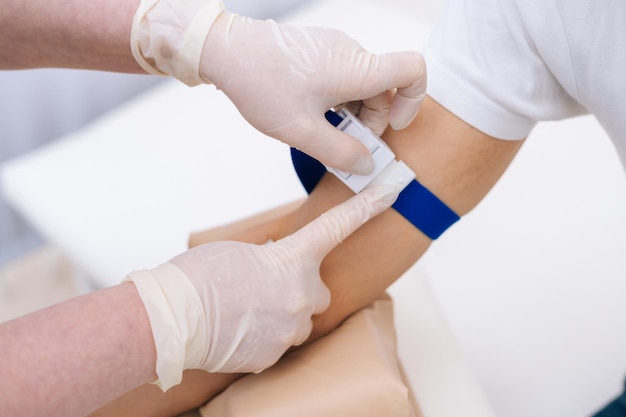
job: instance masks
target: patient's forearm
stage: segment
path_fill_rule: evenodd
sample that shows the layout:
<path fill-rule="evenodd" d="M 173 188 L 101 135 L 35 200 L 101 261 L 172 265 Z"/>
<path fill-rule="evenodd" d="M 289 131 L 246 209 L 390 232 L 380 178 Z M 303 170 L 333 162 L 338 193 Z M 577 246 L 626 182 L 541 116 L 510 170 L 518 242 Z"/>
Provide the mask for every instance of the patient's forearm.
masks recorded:
<path fill-rule="evenodd" d="M 287 216 L 292 213 L 303 204 L 304 198 L 257 214 L 239 221 L 223 225 L 204 231 L 194 233 L 190 236 L 189 243 L 190 248 L 211 241 L 231 240 L 236 236 L 247 236 L 246 242 L 261 244 L 268 241 L 272 237 L 273 231 L 279 227 L 270 228 L 265 225 L 275 220 L 279 220 Z M 258 231 L 258 236 L 251 237 L 252 230 Z"/>
<path fill-rule="evenodd" d="M 388 130 L 383 137 L 396 154 L 415 171 L 418 180 L 459 215 L 464 215 L 475 207 L 497 181 L 522 145 L 522 141 L 513 142 L 499 140 L 488 136 L 466 124 L 428 97 L 414 122 L 406 129 L 399 131 Z M 390 209 L 372 220 L 353 234 L 327 256 L 321 266 L 321 275 L 332 294 L 331 306 L 322 314 L 314 317 L 314 327 L 311 341 L 333 329 L 348 315 L 371 302 L 418 260 L 431 244 L 431 240 L 395 211 Z M 326 174 L 306 201 L 289 215 L 250 229 L 244 233 L 235 234 L 230 238 L 262 243 L 268 236 L 275 240 L 294 232 L 327 210 L 350 197 L 353 193 L 333 175 Z"/>
<path fill-rule="evenodd" d="M 390 131 L 383 137 L 399 157 L 413 168 L 419 181 L 459 214 L 465 214 L 475 206 L 495 183 L 521 146 L 521 142 L 505 142 L 488 137 L 464 123 L 428 98 L 417 117 L 408 129 L 396 132 Z M 332 292 L 331 306 L 325 313 L 314 317 L 314 328 L 310 341 L 333 329 L 350 314 L 370 303 L 419 259 L 432 242 L 394 210 L 389 210 L 371 221 L 353 234 L 327 256 L 321 266 L 321 276 Z M 283 210 L 284 217 L 270 216 L 268 221 L 243 231 L 241 227 L 235 227 L 230 239 L 262 244 L 269 238 L 276 240 L 297 230 L 327 210 L 350 197 L 353 193 L 332 175 L 326 174 L 306 201 L 302 205 Z M 145 387 L 126 396 L 127 403 L 144 404 L 144 415 L 172 415 L 171 409 L 178 412 L 200 405 L 233 380 L 223 375 L 213 375 L 196 371 L 192 379 L 186 377 L 177 392 L 163 397 L 155 387 Z M 193 243 L 200 244 L 207 240 L 224 239 L 225 228 L 194 237 Z M 123 412 L 124 404 L 110 404 L 107 415 L 132 415 Z M 162 412 L 161 404 L 167 404 L 168 412 Z"/>
<path fill-rule="evenodd" d="M 459 215 L 465 214 L 476 206 L 503 173 L 523 142 L 510 142 L 498 140 L 487 136 L 466 124 L 432 100 L 427 99 L 414 122 L 406 130 L 385 132 L 384 139 L 399 157 L 415 171 L 418 180 Z M 430 245 L 431 241 L 394 210 L 388 210 L 361 228 L 327 256 L 322 265 L 322 277 L 331 290 L 332 300 L 330 308 L 323 314 L 314 318 L 314 338 L 336 327 L 347 315 L 369 303 L 414 264 Z M 304 205 L 295 213 L 297 217 L 285 234 L 300 227 L 329 208 L 348 198 L 352 193 L 332 175 L 326 174 Z"/>

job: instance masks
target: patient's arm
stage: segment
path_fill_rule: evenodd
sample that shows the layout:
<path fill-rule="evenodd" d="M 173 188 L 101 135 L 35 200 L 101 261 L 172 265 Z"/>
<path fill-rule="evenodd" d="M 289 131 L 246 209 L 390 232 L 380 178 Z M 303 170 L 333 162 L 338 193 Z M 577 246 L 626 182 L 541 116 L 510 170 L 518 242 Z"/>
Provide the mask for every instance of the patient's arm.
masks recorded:
<path fill-rule="evenodd" d="M 270 239 L 274 240 L 275 235 L 278 230 L 283 229 L 278 224 L 271 226 L 269 224 L 275 221 L 280 223 L 303 204 L 304 200 L 296 201 L 257 214 L 235 222 L 192 234 L 189 240 L 189 247 L 194 247 L 209 242 L 229 240 L 239 240 L 254 243 L 262 244 Z"/>
<path fill-rule="evenodd" d="M 432 100 L 427 99 L 414 122 L 406 130 L 385 132 L 384 138 L 397 155 L 415 171 L 418 180 L 435 194 L 459 215 L 465 214 L 481 200 L 502 174 L 520 147 L 522 142 L 501 141 L 487 136 L 466 124 Z M 321 275 L 332 294 L 331 306 L 325 313 L 314 317 L 314 329 L 310 340 L 317 338 L 333 329 L 350 314 L 370 303 L 419 259 L 432 242 L 394 210 L 388 210 L 358 230 L 328 255 L 321 266 Z M 128 415 L 121 411 L 127 404 L 132 403 L 142 412 L 131 415 L 167 415 L 200 405 L 233 380 L 233 376 L 207 374 L 200 371 L 188 371 L 182 385 L 164 395 L 155 387 L 142 387 L 103 410 L 117 416 Z M 304 204 L 284 210 L 284 215 L 280 217 L 264 215 L 265 221 L 254 227 L 247 221 L 245 230 L 235 226 L 229 239 L 263 243 L 269 238 L 278 239 L 295 231 L 325 211 L 350 197 L 352 192 L 334 177 L 327 173 Z M 199 244 L 205 239 L 226 238 L 224 228 L 214 234 L 196 235 L 191 244 Z"/>

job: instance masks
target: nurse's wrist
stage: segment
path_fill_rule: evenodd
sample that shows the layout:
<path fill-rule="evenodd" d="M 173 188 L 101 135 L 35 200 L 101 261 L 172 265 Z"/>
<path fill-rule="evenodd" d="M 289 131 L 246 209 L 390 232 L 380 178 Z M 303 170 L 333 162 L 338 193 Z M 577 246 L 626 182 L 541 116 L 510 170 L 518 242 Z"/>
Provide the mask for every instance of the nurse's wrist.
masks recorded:
<path fill-rule="evenodd" d="M 207 84 L 215 84 L 215 80 L 220 78 L 220 71 L 223 71 L 229 67 L 228 63 L 234 59 L 241 59 L 242 57 L 237 55 L 237 51 L 233 51 L 228 42 L 228 38 L 234 29 L 234 22 L 242 17 L 223 9 L 216 18 L 207 34 L 202 51 L 198 69 L 200 78 Z"/>
<path fill-rule="evenodd" d="M 148 73 L 158 75 L 169 75 L 190 86 L 209 82 L 201 76 L 200 69 L 204 48 L 208 35 L 217 19 L 225 9 L 222 0 L 191 0 L 184 2 L 179 2 L 175 0 L 141 0 L 138 8 L 133 19 L 130 40 L 131 49 L 133 56 L 139 65 Z"/>

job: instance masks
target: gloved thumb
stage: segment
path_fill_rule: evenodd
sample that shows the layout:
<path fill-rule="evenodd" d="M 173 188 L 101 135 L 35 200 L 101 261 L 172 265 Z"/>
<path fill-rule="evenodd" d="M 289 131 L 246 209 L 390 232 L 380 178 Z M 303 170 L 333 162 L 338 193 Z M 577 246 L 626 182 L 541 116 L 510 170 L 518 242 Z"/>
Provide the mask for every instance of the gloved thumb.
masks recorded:
<path fill-rule="evenodd" d="M 323 116 L 320 116 L 315 128 L 310 130 L 311 134 L 305 134 L 301 133 L 298 149 L 316 159 L 326 165 L 343 171 L 361 175 L 369 175 L 374 169 L 374 163 L 370 152 L 364 144 L 355 138 L 331 125 Z"/>
<path fill-rule="evenodd" d="M 330 251 L 366 222 L 390 207 L 396 200 L 401 189 L 393 185 L 380 185 L 363 191 L 341 204 L 328 211 L 295 233 L 277 242 L 307 251 L 308 256 L 321 262 Z"/>
<path fill-rule="evenodd" d="M 426 95 L 427 79 L 426 65 L 423 56 L 417 52 L 393 52 L 379 55 L 379 65 L 371 70 L 373 79 L 367 86 L 372 90 L 366 93 L 372 96 L 379 92 L 382 86 L 388 88 L 396 86 L 397 90 L 392 100 L 389 115 L 389 123 L 394 130 L 406 128 L 416 115 Z"/>

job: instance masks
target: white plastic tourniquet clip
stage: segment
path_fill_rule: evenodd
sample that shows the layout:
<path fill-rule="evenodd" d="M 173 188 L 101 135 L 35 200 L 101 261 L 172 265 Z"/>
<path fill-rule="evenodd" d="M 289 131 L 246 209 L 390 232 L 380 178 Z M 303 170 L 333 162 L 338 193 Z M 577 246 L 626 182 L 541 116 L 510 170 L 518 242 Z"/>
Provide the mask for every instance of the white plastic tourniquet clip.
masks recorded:
<path fill-rule="evenodd" d="M 374 160 L 375 168 L 370 175 L 358 175 L 349 173 L 327 166 L 327 170 L 335 175 L 353 191 L 357 193 L 366 188 L 377 185 L 388 184 L 396 185 L 403 189 L 415 178 L 415 173 L 404 163 L 395 159 L 395 155 L 391 149 L 353 114 L 344 108 L 335 113 L 329 110 L 326 114 L 327 120 L 339 129 L 361 141 L 369 150 Z"/>

